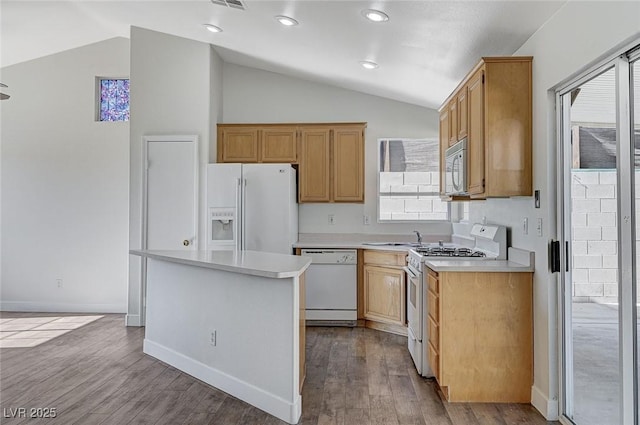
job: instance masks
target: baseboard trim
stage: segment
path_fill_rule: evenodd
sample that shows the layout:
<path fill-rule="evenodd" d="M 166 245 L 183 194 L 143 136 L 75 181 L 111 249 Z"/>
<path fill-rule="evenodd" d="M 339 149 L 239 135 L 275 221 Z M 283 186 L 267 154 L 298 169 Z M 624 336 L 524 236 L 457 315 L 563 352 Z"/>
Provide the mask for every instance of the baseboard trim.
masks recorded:
<path fill-rule="evenodd" d="M 134 327 L 140 327 L 142 326 L 141 317 L 140 315 L 135 315 L 127 314 L 125 317 L 125 326 Z"/>
<path fill-rule="evenodd" d="M 291 424 L 297 424 L 301 414 L 302 400 L 300 394 L 296 394 L 295 399 L 293 403 L 216 369 L 152 341 L 144 339 L 143 352 L 164 362 L 215 387 L 236 397 L 278 418 Z"/>
<path fill-rule="evenodd" d="M 531 391 L 531 404 L 544 416 L 547 421 L 557 421 L 559 417 L 559 405 L 557 400 L 551 400 L 538 388 L 534 384 Z"/>
<path fill-rule="evenodd" d="M 0 311 L 15 312 L 30 312 L 53 313 L 126 313 L 127 309 L 126 304 L 83 304 L 61 303 L 24 302 L 20 301 L 2 301 L 0 304 Z"/>

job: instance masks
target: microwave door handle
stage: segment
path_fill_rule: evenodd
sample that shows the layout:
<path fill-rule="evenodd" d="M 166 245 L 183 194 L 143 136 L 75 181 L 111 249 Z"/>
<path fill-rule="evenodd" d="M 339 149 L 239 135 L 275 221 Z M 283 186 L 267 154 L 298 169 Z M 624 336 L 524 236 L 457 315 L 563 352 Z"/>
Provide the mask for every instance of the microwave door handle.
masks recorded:
<path fill-rule="evenodd" d="M 453 159 L 452 164 L 452 168 L 451 172 L 452 176 L 452 183 L 455 190 L 458 191 L 460 190 L 459 184 L 460 182 L 455 180 L 458 180 L 460 173 L 455 171 L 458 169 L 457 163 L 460 159 L 458 155 L 455 155 Z"/>

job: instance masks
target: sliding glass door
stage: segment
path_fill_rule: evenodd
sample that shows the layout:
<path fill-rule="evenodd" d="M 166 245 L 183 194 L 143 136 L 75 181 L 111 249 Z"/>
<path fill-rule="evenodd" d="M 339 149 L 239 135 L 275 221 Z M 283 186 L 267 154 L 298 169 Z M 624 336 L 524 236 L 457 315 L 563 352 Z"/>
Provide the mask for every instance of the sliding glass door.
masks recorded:
<path fill-rule="evenodd" d="M 582 425 L 634 425 L 638 423 L 638 382 L 636 254 L 637 250 L 635 209 L 636 205 L 636 174 L 640 176 L 640 141 L 632 110 L 638 111 L 640 63 L 631 52 L 604 64 L 557 91 L 557 100 L 561 165 L 559 176 L 561 245 L 565 253 L 561 282 L 562 356 L 562 421 Z"/>

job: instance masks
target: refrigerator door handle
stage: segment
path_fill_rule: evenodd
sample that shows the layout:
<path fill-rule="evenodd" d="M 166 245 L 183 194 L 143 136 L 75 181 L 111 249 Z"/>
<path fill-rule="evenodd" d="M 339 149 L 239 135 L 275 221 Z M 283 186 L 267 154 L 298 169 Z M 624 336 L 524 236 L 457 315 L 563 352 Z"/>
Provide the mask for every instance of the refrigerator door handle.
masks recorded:
<path fill-rule="evenodd" d="M 242 179 L 238 178 L 236 181 L 236 191 L 235 208 L 234 227 L 235 249 L 240 251 L 241 247 L 241 224 L 240 226 L 242 206 L 241 204 L 242 196 Z"/>
<path fill-rule="evenodd" d="M 241 218 L 241 249 L 244 250 L 246 249 L 246 233 L 245 231 L 246 227 L 245 222 L 246 224 L 246 187 L 247 183 L 246 179 L 242 179 L 242 183 L 241 188 L 242 198 L 241 202 L 242 206 L 241 213 L 242 213 Z"/>

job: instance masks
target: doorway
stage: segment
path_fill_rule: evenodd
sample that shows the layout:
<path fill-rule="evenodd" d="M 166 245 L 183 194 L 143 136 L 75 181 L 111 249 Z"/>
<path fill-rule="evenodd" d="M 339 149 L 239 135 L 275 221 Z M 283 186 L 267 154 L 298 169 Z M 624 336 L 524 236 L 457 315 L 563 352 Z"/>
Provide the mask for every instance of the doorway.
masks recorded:
<path fill-rule="evenodd" d="M 565 253 L 560 289 L 562 327 L 561 342 L 562 422 L 580 425 L 638 425 L 638 347 L 636 257 L 637 248 L 635 211 L 637 194 L 635 187 L 640 178 L 640 60 L 640 51 L 636 48 L 602 64 L 558 90 L 556 94 L 560 148 L 559 192 L 561 245 Z"/>
<path fill-rule="evenodd" d="M 145 136 L 143 142 L 143 221 L 142 250 L 198 250 L 198 177 L 198 140 L 195 136 Z M 144 325 L 146 309 L 145 305 L 146 293 L 146 260 L 142 259 L 142 271 L 140 304 L 139 308 L 141 324 Z"/>

